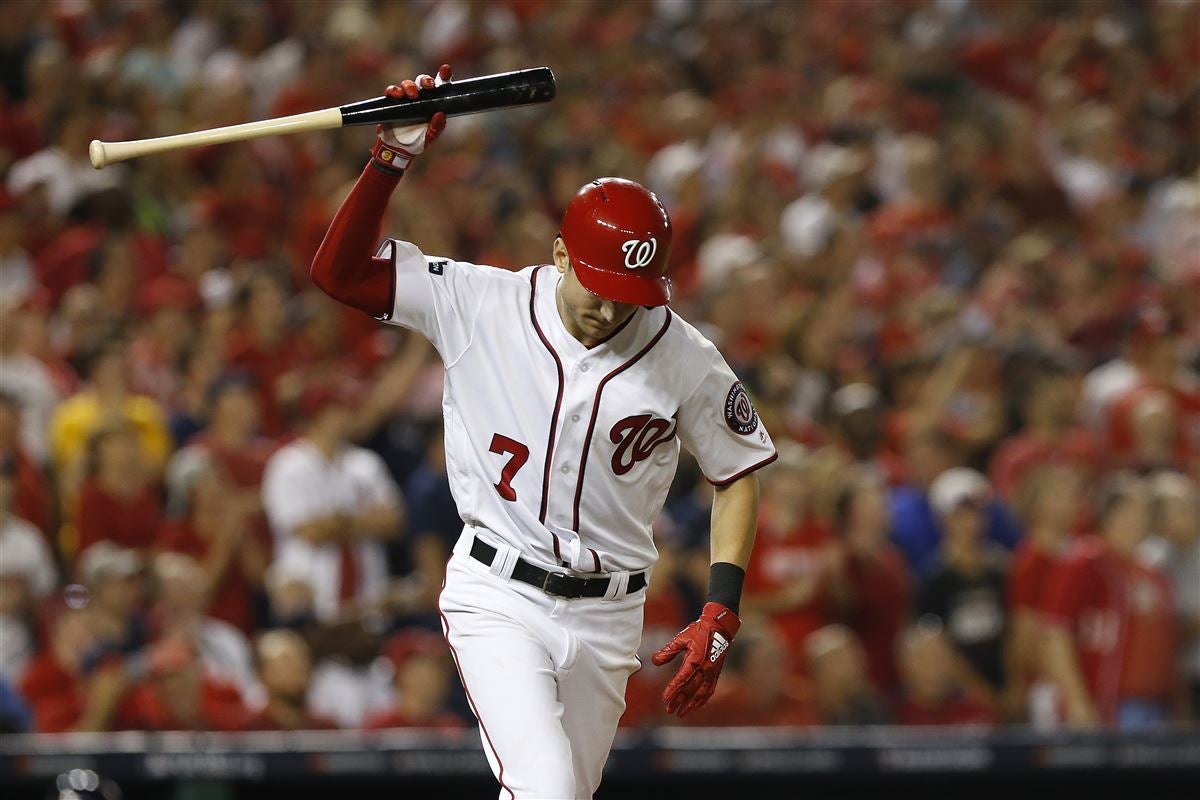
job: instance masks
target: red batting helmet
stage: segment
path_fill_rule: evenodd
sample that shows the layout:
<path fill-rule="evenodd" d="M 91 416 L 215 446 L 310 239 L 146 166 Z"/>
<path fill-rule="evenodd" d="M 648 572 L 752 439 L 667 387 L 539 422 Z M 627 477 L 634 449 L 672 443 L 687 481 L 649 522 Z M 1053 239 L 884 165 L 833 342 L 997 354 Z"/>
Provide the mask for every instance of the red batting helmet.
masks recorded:
<path fill-rule="evenodd" d="M 588 183 L 569 202 L 563 218 L 560 233 L 580 283 L 593 294 L 616 302 L 658 307 L 669 302 L 671 293 L 670 279 L 665 276 L 672 237 L 671 223 L 665 207 L 654 194 L 639 184 L 621 178 L 601 178 Z"/>

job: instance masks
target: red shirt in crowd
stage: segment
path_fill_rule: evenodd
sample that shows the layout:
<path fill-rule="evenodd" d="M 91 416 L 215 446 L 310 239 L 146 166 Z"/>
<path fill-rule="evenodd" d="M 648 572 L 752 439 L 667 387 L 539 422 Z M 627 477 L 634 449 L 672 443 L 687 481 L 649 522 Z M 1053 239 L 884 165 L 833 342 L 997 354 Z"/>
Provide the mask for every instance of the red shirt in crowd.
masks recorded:
<path fill-rule="evenodd" d="M 248 635 L 253 635 L 255 624 L 253 609 L 254 588 L 245 578 L 235 553 L 231 558 L 221 580 L 216 587 L 207 610 L 208 616 L 227 622 Z M 188 555 L 203 562 L 213 545 L 211 541 L 198 534 L 189 520 L 167 522 L 162 529 L 160 545 L 163 549 Z M 261 537 L 258 531 L 248 531 L 245 535 Z"/>
<path fill-rule="evenodd" d="M 781 535 L 766 526 L 761 526 L 756 540 L 754 556 L 748 565 L 744 589 L 748 595 L 774 593 L 788 586 L 792 581 L 813 578 L 821 582 L 811 600 L 804 606 L 771 614 L 772 622 L 779 630 L 788 646 L 792 667 L 797 672 L 804 672 L 804 643 L 808 635 L 830 623 L 832 610 L 824 573 L 825 553 L 834 540 L 825 525 L 809 520 L 787 535 Z"/>
<path fill-rule="evenodd" d="M 124 730 L 168 731 L 179 730 L 237 731 L 245 729 L 248 719 L 239 691 L 231 685 L 219 682 L 207 677 L 200 677 L 198 712 L 199 719 L 194 723 L 182 720 L 176 716 L 162 695 L 161 690 L 153 678 L 134 687 L 121 702 L 117 715 L 117 728 Z"/>
<path fill-rule="evenodd" d="M 82 682 L 76 675 L 63 668 L 50 653 L 44 652 L 28 665 L 20 682 L 20 692 L 30 707 L 34 722 L 34 731 L 42 733 L 53 733 L 69 731 L 77 724 L 85 709 L 87 694 Z"/>
<path fill-rule="evenodd" d="M 147 485 L 129 498 L 116 495 L 103 488 L 95 479 L 83 483 L 79 494 L 77 524 L 80 534 L 79 553 L 98 541 L 109 541 L 123 547 L 144 550 L 156 544 L 162 519 L 160 504 L 152 488 Z"/>
<path fill-rule="evenodd" d="M 1188 387 L 1160 387 L 1145 381 L 1141 381 L 1111 402 L 1108 418 L 1108 438 L 1118 466 L 1148 466 L 1137 463 L 1137 425 L 1135 420 L 1140 404 L 1158 397 L 1168 404 L 1174 424 L 1174 438 L 1171 455 L 1176 465 L 1181 467 L 1189 462 L 1194 454 L 1200 447 L 1200 392 Z"/>
<path fill-rule="evenodd" d="M 1088 537 L 1076 542 L 1064 560 L 1053 570 L 1046 588 L 1045 612 L 1049 623 L 1065 627 L 1073 637 L 1084 679 L 1095 704 L 1106 720 L 1113 720 L 1120 700 L 1127 699 L 1171 701 L 1174 685 L 1175 619 L 1171 587 L 1162 573 L 1117 554 L 1099 537 Z"/>
<path fill-rule="evenodd" d="M 1044 610 L 1045 596 L 1045 589 L 1056 566 L 1061 559 L 1061 554 L 1047 550 L 1031 538 L 1026 538 L 1019 543 L 1015 551 L 1009 574 L 1008 597 L 1011 609 L 1017 611 L 1040 612 Z"/>
<path fill-rule="evenodd" d="M 275 394 L 279 379 L 302 363 L 295 338 L 286 337 L 270 348 L 262 347 L 247 331 L 238 329 L 230 333 L 226 345 L 226 361 L 230 368 L 247 372 L 253 376 L 259 388 L 263 429 L 271 436 L 283 434 L 287 428 L 285 416 L 277 401 Z"/>
<path fill-rule="evenodd" d="M 909 579 L 905 560 L 898 550 L 890 545 L 886 545 L 875 558 L 851 555 L 847 558 L 846 574 L 853 590 L 853 604 L 848 613 L 846 623 L 859 635 L 866 653 L 869 674 L 873 685 L 887 693 L 891 692 L 899 686 L 899 677 L 895 661 L 895 643 L 900 631 L 908 623 L 910 614 Z"/>

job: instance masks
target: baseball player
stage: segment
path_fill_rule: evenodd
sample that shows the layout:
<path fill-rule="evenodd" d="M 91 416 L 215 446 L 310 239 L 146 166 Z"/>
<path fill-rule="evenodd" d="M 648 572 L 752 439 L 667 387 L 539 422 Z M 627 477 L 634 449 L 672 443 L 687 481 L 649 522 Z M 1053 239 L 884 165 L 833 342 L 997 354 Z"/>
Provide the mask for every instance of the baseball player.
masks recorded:
<path fill-rule="evenodd" d="M 729 645 L 739 630 L 738 603 L 754 536 L 758 499 L 757 469 L 776 459 L 775 449 L 742 386 L 712 344 L 668 308 L 671 287 L 665 273 L 671 241 L 669 214 L 654 195 L 636 183 L 612 177 L 591 181 L 570 201 L 551 251 L 552 263 L 515 272 L 425 255 L 412 243 L 387 239 L 375 250 L 386 205 L 405 170 L 445 129 L 440 113 L 426 126 L 381 129 L 367 166 L 338 211 L 314 260 L 311 277 L 329 295 L 388 323 L 407 327 L 429 338 L 445 364 L 444 410 L 447 473 L 465 527 L 450 559 L 440 603 L 443 626 L 503 798 L 557 800 L 593 797 L 622 712 L 627 678 L 637 670 L 645 588 L 657 555 L 650 531 L 675 473 L 680 445 L 687 447 L 717 489 L 712 512 L 712 562 L 708 599 L 700 616 L 653 656 L 658 667 L 682 656 L 681 666 L 662 696 L 669 712 L 682 716 L 705 704 L 715 688 Z M 435 78 L 425 75 L 386 90 L 391 97 L 409 97 L 451 79 L 445 65 Z M 410 213 L 423 214 L 419 197 L 413 197 Z"/>

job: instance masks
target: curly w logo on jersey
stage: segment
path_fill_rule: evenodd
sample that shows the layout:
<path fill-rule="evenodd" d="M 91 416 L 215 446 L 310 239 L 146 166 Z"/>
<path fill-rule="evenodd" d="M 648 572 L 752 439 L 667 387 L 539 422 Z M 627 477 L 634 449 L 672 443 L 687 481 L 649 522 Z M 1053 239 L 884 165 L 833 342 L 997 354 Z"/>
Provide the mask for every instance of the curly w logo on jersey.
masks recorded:
<path fill-rule="evenodd" d="M 674 438 L 675 434 L 676 421 L 653 417 L 650 413 L 626 417 L 616 422 L 610 431 L 610 440 L 618 445 L 611 460 L 613 472 L 618 475 L 625 475 L 639 462 L 648 458 L 657 446 Z"/>

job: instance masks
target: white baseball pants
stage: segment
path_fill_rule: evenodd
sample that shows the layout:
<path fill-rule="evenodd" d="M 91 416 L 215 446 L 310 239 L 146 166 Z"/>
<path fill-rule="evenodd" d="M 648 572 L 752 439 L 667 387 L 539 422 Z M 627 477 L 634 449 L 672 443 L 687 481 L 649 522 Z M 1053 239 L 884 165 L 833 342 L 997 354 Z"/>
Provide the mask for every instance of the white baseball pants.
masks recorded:
<path fill-rule="evenodd" d="M 479 722 L 484 751 L 501 788 L 500 800 L 590 800 L 596 790 L 622 714 L 627 680 L 640 666 L 635 654 L 641 637 L 645 591 L 613 598 L 559 599 L 510 577 L 515 557 L 503 545 L 491 568 L 459 551 L 450 560 L 440 602 L 443 626 L 470 703 Z"/>

